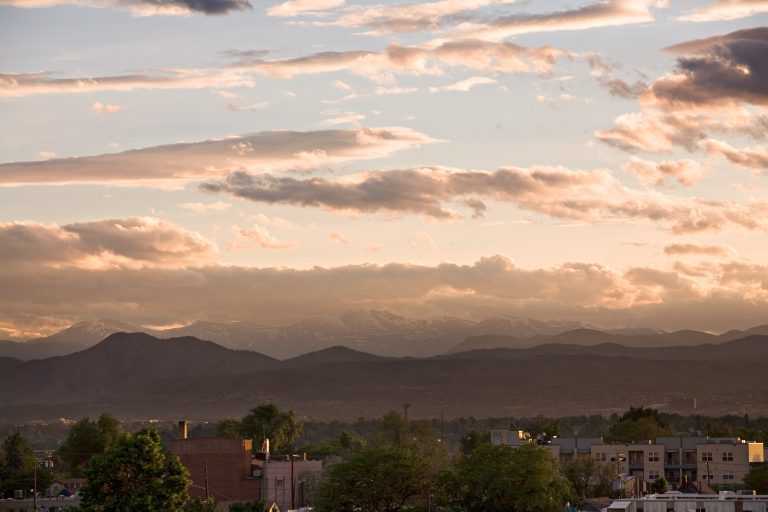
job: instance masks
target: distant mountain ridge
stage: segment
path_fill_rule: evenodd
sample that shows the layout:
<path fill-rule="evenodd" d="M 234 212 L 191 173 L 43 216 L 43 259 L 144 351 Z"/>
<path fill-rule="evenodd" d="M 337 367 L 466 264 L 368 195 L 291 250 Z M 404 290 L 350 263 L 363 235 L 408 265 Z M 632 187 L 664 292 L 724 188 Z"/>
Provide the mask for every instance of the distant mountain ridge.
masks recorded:
<path fill-rule="evenodd" d="M 8 356 L 26 360 L 67 354 L 92 346 L 101 339 L 115 332 L 142 332 L 163 338 L 189 336 L 212 341 L 229 348 L 255 351 L 280 359 L 290 358 L 338 345 L 343 345 L 353 349 L 385 356 L 428 356 L 444 352 L 470 336 L 484 334 L 527 336 L 539 334 L 556 334 L 564 330 L 588 326 L 580 322 L 564 321 L 540 321 L 501 315 L 476 322 L 450 317 L 427 320 L 406 318 L 386 311 L 360 310 L 333 316 L 324 316 L 305 319 L 287 326 L 271 326 L 247 322 L 235 322 L 225 323 L 198 321 L 184 327 L 156 330 L 109 320 L 82 322 L 51 336 L 22 343 L 14 342 L 0 343 L 0 356 Z"/>
<path fill-rule="evenodd" d="M 217 419 L 242 413 L 255 404 L 272 401 L 320 419 L 380 415 L 407 400 L 430 414 L 501 416 L 538 413 L 556 415 L 609 412 L 640 404 L 675 410 L 679 403 L 691 408 L 691 397 L 700 397 L 700 413 L 768 413 L 768 381 L 764 377 L 765 362 L 768 358 L 768 335 L 754 335 L 726 342 L 688 347 L 645 348 L 614 345 L 546 345 L 525 349 L 490 349 L 425 358 L 386 358 L 341 347 L 332 347 L 281 362 L 251 351 L 237 351 L 191 337 L 161 339 L 142 333 L 115 333 L 91 348 L 69 355 L 25 362 L 0 357 L 0 417 L 31 419 L 74 417 L 108 411 L 124 417 Z"/>
<path fill-rule="evenodd" d="M 150 329 L 111 320 L 78 323 L 54 335 L 26 342 L 0 342 L 0 355 L 25 360 L 68 354 L 88 348 L 114 332 L 143 332 L 157 337 L 168 338 L 188 336 L 211 341 L 228 348 L 254 351 L 279 359 L 286 359 L 336 346 L 344 346 L 357 351 L 388 357 L 425 357 L 441 354 L 493 348 L 521 348 L 555 343 L 591 345 L 611 343 L 633 346 L 697 345 L 704 343 L 717 343 L 753 334 L 768 334 L 768 325 L 757 326 L 744 331 L 734 330 L 718 336 L 704 332 L 686 331 L 667 332 L 657 329 L 643 327 L 601 330 L 587 324 L 571 321 L 543 321 L 500 315 L 476 322 L 450 317 L 428 320 L 406 318 L 386 311 L 360 310 L 333 316 L 308 318 L 287 326 L 272 326 L 251 322 L 232 322 L 226 323 L 199 321 L 183 327 L 164 329 Z"/>

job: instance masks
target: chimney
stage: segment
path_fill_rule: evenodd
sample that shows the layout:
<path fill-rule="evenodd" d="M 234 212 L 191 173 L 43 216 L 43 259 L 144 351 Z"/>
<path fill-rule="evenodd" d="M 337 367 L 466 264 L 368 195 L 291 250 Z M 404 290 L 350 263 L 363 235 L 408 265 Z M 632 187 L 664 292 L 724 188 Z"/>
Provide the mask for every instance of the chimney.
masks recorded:
<path fill-rule="evenodd" d="M 188 437 L 188 422 L 183 420 L 178 422 L 178 438 L 181 439 L 187 439 Z"/>

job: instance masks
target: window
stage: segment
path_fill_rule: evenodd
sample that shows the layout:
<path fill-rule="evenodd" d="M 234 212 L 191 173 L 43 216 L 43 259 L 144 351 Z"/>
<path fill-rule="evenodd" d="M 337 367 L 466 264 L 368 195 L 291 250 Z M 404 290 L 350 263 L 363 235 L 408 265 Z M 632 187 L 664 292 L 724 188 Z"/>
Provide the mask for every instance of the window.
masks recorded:
<path fill-rule="evenodd" d="M 702 452 L 702 461 L 706 462 L 710 462 L 713 460 L 712 456 L 712 452 Z"/>
<path fill-rule="evenodd" d="M 722 457 L 722 461 L 733 461 L 733 452 L 723 452 Z"/>
<path fill-rule="evenodd" d="M 648 457 L 648 459 L 650 462 L 659 461 L 659 453 L 657 452 L 649 452 Z"/>
<path fill-rule="evenodd" d="M 734 475 L 732 471 L 728 470 L 727 470 L 723 472 L 723 480 L 732 480 L 734 479 Z"/>
<path fill-rule="evenodd" d="M 606 461 L 606 454 L 604 453 L 596 452 L 595 454 L 595 458 L 597 461 L 604 462 Z"/>
<path fill-rule="evenodd" d="M 660 474 L 658 470 L 650 470 L 648 474 L 648 479 L 651 480 L 656 480 L 658 477 L 659 479 Z"/>
<path fill-rule="evenodd" d="M 697 506 L 695 510 L 695 512 L 706 512 L 706 509 L 702 506 Z"/>

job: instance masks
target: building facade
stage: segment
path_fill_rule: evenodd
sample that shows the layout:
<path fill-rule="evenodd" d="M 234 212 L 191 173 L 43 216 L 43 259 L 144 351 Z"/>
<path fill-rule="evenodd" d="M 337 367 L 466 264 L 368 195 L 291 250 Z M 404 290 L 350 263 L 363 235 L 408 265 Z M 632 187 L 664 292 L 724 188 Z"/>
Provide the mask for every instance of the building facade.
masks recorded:
<path fill-rule="evenodd" d="M 556 460 L 565 465 L 579 457 L 589 456 L 600 462 L 615 465 L 617 474 L 630 476 L 646 482 L 651 482 L 662 476 L 675 488 L 699 481 L 716 485 L 741 484 L 745 475 L 755 466 L 765 463 L 765 451 L 763 443 L 749 442 L 736 438 L 711 438 L 700 436 L 661 437 L 640 443 L 624 444 L 605 444 L 601 438 L 553 438 L 546 440 L 534 440 L 527 432 L 496 428 L 491 430 L 491 443 L 513 446 L 536 443 L 548 449 Z"/>

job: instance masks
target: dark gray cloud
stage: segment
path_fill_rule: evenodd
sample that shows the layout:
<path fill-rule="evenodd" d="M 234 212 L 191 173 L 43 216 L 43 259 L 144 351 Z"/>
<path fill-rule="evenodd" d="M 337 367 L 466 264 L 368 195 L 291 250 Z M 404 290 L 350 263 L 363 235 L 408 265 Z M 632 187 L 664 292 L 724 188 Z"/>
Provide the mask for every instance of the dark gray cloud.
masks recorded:
<path fill-rule="evenodd" d="M 679 44 L 668 48 L 669 51 L 691 54 L 678 59 L 678 75 L 658 80 L 653 86 L 654 95 L 662 100 L 695 104 L 716 103 L 726 101 L 736 101 L 764 105 L 768 103 L 768 28 L 763 27 L 754 29 L 742 30 L 722 36 Z"/>
<path fill-rule="evenodd" d="M 232 11 L 251 9 L 253 5 L 247 0 L 141 0 L 149 4 L 161 6 L 174 5 L 185 7 L 191 11 L 195 12 L 199 12 L 207 14 L 225 14 Z"/>

